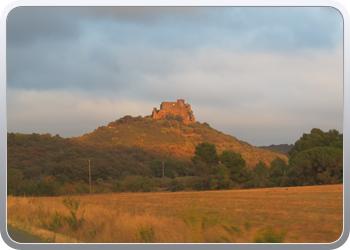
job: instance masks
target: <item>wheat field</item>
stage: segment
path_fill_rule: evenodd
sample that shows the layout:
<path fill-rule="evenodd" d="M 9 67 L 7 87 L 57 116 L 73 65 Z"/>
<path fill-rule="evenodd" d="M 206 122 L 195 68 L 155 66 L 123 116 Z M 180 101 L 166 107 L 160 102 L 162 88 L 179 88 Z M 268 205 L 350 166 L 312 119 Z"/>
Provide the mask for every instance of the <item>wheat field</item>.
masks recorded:
<path fill-rule="evenodd" d="M 341 236 L 343 228 L 343 185 L 326 185 L 318 186 L 215 191 L 190 192 L 124 193 L 62 197 L 19 197 L 7 196 L 7 224 L 38 236 L 48 242 L 123 243 L 228 243 L 274 242 L 295 243 L 330 243 L 335 241 Z M 75 208 L 67 206 L 63 203 L 65 199 L 79 205 Z"/>

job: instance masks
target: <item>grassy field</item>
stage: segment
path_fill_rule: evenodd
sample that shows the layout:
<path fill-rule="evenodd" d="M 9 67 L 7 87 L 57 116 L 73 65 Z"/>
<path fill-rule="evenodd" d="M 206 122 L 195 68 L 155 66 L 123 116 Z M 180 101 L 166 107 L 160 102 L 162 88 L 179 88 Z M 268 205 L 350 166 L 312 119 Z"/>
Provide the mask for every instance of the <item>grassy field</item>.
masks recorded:
<path fill-rule="evenodd" d="M 8 212 L 7 216 L 9 225 L 26 231 L 50 242 L 99 242 L 134 243 L 145 242 L 186 243 L 199 242 L 210 243 L 245 242 L 328 243 L 335 241 L 341 236 L 343 227 L 343 185 L 315 186 L 240 190 L 194 192 L 158 193 L 130 193 L 108 194 L 67 197 L 7 197 Z M 62 203 L 65 198 L 67 203 Z"/>

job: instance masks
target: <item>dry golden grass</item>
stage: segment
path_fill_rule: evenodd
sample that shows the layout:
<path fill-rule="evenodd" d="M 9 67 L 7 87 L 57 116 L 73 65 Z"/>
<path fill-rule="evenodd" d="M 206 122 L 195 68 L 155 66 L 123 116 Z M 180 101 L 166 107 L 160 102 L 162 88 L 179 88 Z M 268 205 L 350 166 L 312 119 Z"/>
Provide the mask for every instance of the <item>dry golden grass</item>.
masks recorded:
<path fill-rule="evenodd" d="M 255 237 L 262 234 L 260 230 L 270 225 L 276 233 L 285 232 L 284 242 L 301 243 L 329 243 L 335 241 L 341 236 L 343 228 L 343 185 L 328 185 L 326 186 L 317 186 L 261 189 L 194 192 L 159 193 L 127 193 L 78 196 L 71 197 L 77 200 L 81 200 L 83 204 L 78 209 L 77 217 L 80 218 L 85 209 L 83 227 L 75 231 L 71 230 L 67 223 L 63 222 L 56 235 L 55 242 L 85 242 L 126 243 L 149 242 L 169 243 L 206 242 L 254 242 Z M 12 226 L 20 228 L 40 237 L 39 232 L 44 239 L 52 242 L 54 233 L 44 229 L 42 221 L 50 221 L 55 212 L 61 215 L 69 216 L 69 210 L 61 203 L 65 197 L 15 197 L 9 196 L 7 200 L 8 214 L 8 221 Z"/>

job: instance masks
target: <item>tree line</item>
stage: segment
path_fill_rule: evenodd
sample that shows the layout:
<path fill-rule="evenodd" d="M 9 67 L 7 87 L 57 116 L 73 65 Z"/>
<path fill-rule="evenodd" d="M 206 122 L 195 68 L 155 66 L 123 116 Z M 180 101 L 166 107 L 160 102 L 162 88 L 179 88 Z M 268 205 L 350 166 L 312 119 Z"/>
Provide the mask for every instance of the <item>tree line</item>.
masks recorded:
<path fill-rule="evenodd" d="M 225 150 L 219 156 L 216 152 L 215 145 L 208 143 L 201 143 L 196 147 L 195 156 L 191 159 L 197 171 L 195 175 L 202 176 L 203 180 L 203 190 L 210 190 L 240 188 L 244 189 L 251 188 L 281 187 L 332 184 L 339 184 L 343 182 L 343 135 L 336 130 L 331 130 L 327 132 L 314 128 L 310 134 L 304 134 L 295 144 L 289 152 L 289 163 L 278 157 L 271 162 L 269 168 L 265 163 L 261 161 L 255 165 L 253 169 L 248 169 L 245 165 L 245 161 L 241 155 L 231 150 Z"/>

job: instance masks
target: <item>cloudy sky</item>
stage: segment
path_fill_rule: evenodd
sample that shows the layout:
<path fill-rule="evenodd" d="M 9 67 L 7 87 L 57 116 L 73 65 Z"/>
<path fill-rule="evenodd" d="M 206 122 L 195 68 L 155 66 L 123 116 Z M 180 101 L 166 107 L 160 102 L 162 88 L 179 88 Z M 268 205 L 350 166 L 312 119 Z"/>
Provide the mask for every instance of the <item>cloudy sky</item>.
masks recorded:
<path fill-rule="evenodd" d="M 161 102 L 182 99 L 191 104 L 196 121 L 208 123 L 214 128 L 256 146 L 287 143 L 294 143 L 304 133 L 309 133 L 314 126 L 328 132 L 329 128 L 343 131 L 343 19 L 338 10 L 328 7 L 183 7 L 147 7 L 143 8 L 111 7 L 20 7 L 10 11 L 7 20 L 7 106 L 8 132 L 59 134 L 64 137 L 80 136 L 125 115 L 142 116 L 150 115 L 154 106 L 158 108 Z"/>

